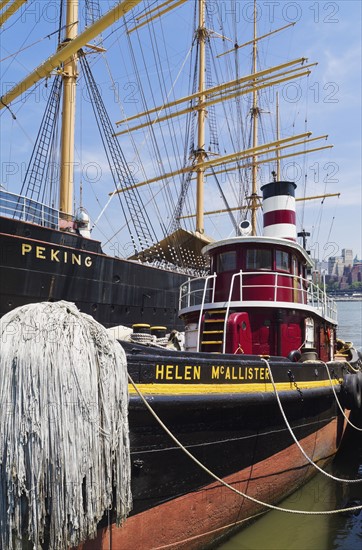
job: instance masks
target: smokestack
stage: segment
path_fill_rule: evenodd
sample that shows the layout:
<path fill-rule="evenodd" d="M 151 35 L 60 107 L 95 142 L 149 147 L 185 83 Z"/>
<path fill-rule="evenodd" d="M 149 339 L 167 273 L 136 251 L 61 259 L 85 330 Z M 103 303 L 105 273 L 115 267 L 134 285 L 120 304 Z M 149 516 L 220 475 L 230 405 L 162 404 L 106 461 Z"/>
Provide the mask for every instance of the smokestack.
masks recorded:
<path fill-rule="evenodd" d="M 275 181 L 262 186 L 261 190 L 263 194 L 263 236 L 282 238 L 295 241 L 297 237 L 296 230 L 295 197 L 295 190 L 297 186 L 294 182 L 280 181 Z"/>

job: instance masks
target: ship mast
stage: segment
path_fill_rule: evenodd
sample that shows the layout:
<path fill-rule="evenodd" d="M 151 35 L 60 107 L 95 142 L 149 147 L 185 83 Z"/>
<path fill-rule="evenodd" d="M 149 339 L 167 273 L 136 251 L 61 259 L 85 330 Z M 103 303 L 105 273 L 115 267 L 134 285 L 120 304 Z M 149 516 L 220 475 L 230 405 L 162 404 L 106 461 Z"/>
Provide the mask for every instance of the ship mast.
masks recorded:
<path fill-rule="evenodd" d="M 280 126 L 279 105 L 279 93 L 277 90 L 276 95 L 276 137 L 279 144 L 280 141 Z M 277 168 L 276 173 L 276 177 L 277 181 L 280 181 L 280 154 L 279 145 L 277 145 L 276 150 L 276 164 Z"/>
<path fill-rule="evenodd" d="M 206 157 L 205 148 L 205 123 L 206 111 L 205 107 L 201 107 L 205 100 L 204 89 L 205 91 L 205 45 L 207 32 L 205 25 L 205 0 L 199 0 L 199 27 L 197 31 L 198 35 L 199 51 L 199 85 L 198 89 L 199 95 L 198 104 L 200 107 L 198 110 L 198 138 L 197 149 L 195 155 L 195 160 L 197 164 L 202 164 Z M 201 167 L 197 169 L 196 177 L 197 179 L 196 206 L 196 231 L 202 234 L 204 233 L 204 176 L 205 168 Z"/>
<path fill-rule="evenodd" d="M 257 185 L 258 157 L 256 153 L 252 157 L 252 193 L 250 198 L 251 200 L 251 213 L 252 235 L 256 236 L 256 219 L 258 206 Z M 253 149 L 256 150 L 258 143 L 258 120 L 259 114 L 257 85 L 257 82 L 255 78 L 254 82 L 252 116 Z M 257 9 L 256 0 L 254 0 L 254 22 L 253 45 L 253 63 L 252 74 L 256 76 L 257 70 Z"/>
<path fill-rule="evenodd" d="M 74 174 L 74 152 L 75 118 L 76 85 L 77 73 L 77 53 L 76 53 L 64 63 L 62 75 L 63 81 L 63 101 L 62 120 L 61 141 L 60 164 L 60 183 L 59 206 L 60 211 L 65 218 L 73 214 L 73 196 Z M 77 36 L 78 28 L 78 0 L 66 0 L 66 30 L 63 44 L 70 42 Z"/>

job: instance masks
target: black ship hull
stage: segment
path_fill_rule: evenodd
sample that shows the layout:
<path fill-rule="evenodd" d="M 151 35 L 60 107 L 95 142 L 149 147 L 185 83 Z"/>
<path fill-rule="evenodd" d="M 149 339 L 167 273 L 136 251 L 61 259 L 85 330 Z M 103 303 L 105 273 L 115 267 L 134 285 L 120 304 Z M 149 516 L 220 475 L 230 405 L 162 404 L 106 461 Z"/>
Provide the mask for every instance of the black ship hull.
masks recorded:
<path fill-rule="evenodd" d="M 111 523 L 100 528 L 97 538 L 79 546 L 84 550 L 106 549 L 110 539 L 115 548 L 130 549 L 172 548 L 199 549 L 208 547 L 239 529 L 242 524 L 268 508 L 233 491 L 222 482 L 261 502 L 276 503 L 306 482 L 316 471 L 292 439 L 291 430 L 310 459 L 321 467 L 333 458 L 343 437 L 345 421 L 339 410 L 325 366 L 318 361 L 302 365 L 280 358 L 271 358 L 269 363 L 290 429 L 283 418 L 270 382 L 266 365 L 259 357 L 226 355 L 218 357 L 213 354 L 169 353 L 163 350 L 153 352 L 136 345 L 123 344 L 127 352 L 128 370 L 133 380 L 161 420 L 182 445 L 175 443 L 146 407 L 131 384 L 129 410 L 131 448 L 133 511 L 121 528 Z M 329 366 L 335 377 L 342 378 L 344 373 L 343 363 L 334 363 Z M 220 479 L 216 480 L 189 456 L 184 449 Z M 335 388 L 341 399 L 340 387 L 338 383 Z"/>
<path fill-rule="evenodd" d="M 178 317 L 178 304 L 179 286 L 187 279 L 186 275 L 136 262 L 107 256 L 102 251 L 100 243 L 73 233 L 61 231 L 8 218 L 0 218 L 0 279 L 1 283 L 0 314 L 3 315 L 16 307 L 30 303 L 64 300 L 75 303 L 82 312 L 92 315 L 98 322 L 107 327 L 121 325 L 130 326 L 135 323 L 144 323 L 165 325 L 171 329 L 179 329 L 183 327 Z"/>

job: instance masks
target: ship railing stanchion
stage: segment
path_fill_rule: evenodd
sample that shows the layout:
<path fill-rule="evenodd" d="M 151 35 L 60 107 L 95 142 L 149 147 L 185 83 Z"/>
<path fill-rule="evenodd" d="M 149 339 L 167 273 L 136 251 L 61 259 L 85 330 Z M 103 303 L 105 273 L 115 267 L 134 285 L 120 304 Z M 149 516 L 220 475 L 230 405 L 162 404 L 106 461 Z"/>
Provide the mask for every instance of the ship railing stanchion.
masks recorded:
<path fill-rule="evenodd" d="M 300 274 L 298 278 L 299 280 L 299 287 L 301 294 L 301 302 L 302 304 L 307 303 L 307 299 L 305 295 L 305 291 L 303 285 L 303 279 Z"/>
<path fill-rule="evenodd" d="M 326 286 L 325 285 L 325 271 L 323 271 L 322 274 L 323 290 L 324 295 L 325 313 L 329 315 L 329 306 L 327 310 L 327 305 L 329 305 L 327 301 L 328 300 L 327 295 L 325 291 Z"/>
<path fill-rule="evenodd" d="M 216 301 L 215 300 L 216 283 L 216 273 L 214 272 L 213 286 L 212 289 L 212 302 Z"/>
<path fill-rule="evenodd" d="M 214 287 L 215 285 L 216 273 L 214 273 L 214 274 L 207 277 L 206 276 L 203 292 L 202 301 L 200 309 L 199 319 L 198 323 L 197 340 L 197 350 L 199 353 L 200 349 L 200 337 L 202 318 L 203 314 L 206 295 L 209 280 L 213 279 L 214 281 Z"/>
<path fill-rule="evenodd" d="M 223 342 L 223 353 L 225 353 L 226 345 L 226 336 L 227 322 L 229 315 L 230 307 L 232 298 L 232 294 L 236 278 L 239 277 L 239 279 L 241 279 L 242 273 L 241 269 L 239 273 L 235 273 L 232 275 L 229 293 L 227 304 L 224 321 Z"/>
<path fill-rule="evenodd" d="M 278 301 L 277 300 L 277 296 L 278 282 L 278 273 L 274 273 L 274 302 Z"/>

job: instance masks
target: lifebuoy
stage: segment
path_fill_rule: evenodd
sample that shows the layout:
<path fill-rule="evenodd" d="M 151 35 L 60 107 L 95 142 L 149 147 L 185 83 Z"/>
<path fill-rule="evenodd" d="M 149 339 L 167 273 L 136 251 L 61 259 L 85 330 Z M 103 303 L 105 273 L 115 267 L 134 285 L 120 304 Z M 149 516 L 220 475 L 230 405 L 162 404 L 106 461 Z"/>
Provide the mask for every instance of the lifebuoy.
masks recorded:
<path fill-rule="evenodd" d="M 344 389 L 345 403 L 344 403 L 346 408 L 352 410 L 361 408 L 362 400 L 362 373 L 355 373 L 351 374 L 347 374 L 344 378 L 343 389 Z"/>

